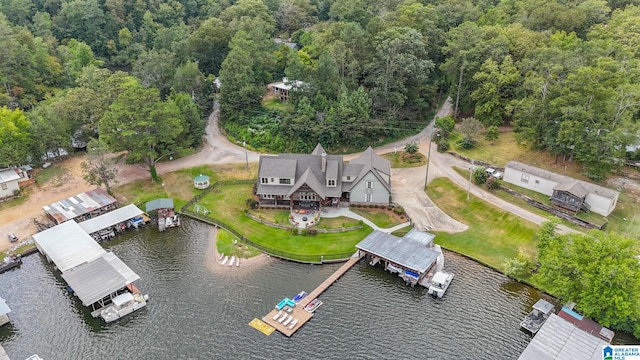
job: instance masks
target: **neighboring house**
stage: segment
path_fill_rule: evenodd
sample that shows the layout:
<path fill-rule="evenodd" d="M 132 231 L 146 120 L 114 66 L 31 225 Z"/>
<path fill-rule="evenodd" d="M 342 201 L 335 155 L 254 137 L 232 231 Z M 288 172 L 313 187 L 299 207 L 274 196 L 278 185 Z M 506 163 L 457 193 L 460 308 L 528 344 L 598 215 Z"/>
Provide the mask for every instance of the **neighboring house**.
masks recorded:
<path fill-rule="evenodd" d="M 347 163 L 343 162 L 343 155 L 328 155 L 319 143 L 311 154 L 294 154 L 264 155 L 260 156 L 257 188 L 256 193 L 261 204 L 277 205 L 298 208 L 319 208 L 323 206 L 337 206 L 340 201 L 355 203 L 382 204 L 388 204 L 391 192 L 390 178 L 391 174 L 390 162 L 379 156 L 370 147 L 358 157 Z"/>
<path fill-rule="evenodd" d="M 292 42 L 283 41 L 280 37 L 276 37 L 273 41 L 277 44 L 279 44 L 284 45 L 293 50 L 297 50 L 296 51 L 301 49 L 301 47 L 299 44 Z"/>
<path fill-rule="evenodd" d="M 275 95 L 282 101 L 285 102 L 289 100 L 291 92 L 303 89 L 309 86 L 309 84 L 301 81 L 295 80 L 289 80 L 285 77 L 282 82 L 278 82 L 269 84 L 268 87 L 271 91 Z"/>
<path fill-rule="evenodd" d="M 581 210 L 590 211 L 607 217 L 614 210 L 617 203 L 619 192 L 611 189 L 587 182 L 514 161 L 510 161 L 505 165 L 504 181 L 525 188 L 550 196 L 551 203 L 557 206 L 576 212 Z"/>
<path fill-rule="evenodd" d="M 18 169 L 7 169 L 0 171 L 0 198 L 3 198 L 13 196 L 15 192 L 19 192 L 20 188 L 18 183 L 21 178 L 22 171 Z"/>

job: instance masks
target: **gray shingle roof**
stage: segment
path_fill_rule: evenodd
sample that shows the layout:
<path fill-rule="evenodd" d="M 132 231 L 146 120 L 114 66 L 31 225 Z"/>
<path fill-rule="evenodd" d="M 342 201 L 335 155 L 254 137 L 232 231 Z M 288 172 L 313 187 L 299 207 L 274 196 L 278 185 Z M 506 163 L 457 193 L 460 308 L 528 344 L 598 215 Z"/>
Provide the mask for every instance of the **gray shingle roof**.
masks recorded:
<path fill-rule="evenodd" d="M 331 161 L 327 161 L 326 176 L 327 179 L 338 179 L 339 162 L 335 160 L 329 160 Z"/>
<path fill-rule="evenodd" d="M 349 175 L 357 169 L 360 171 L 356 173 L 357 178 L 352 183 L 343 183 L 343 191 L 349 191 L 365 176 L 370 172 L 383 184 L 388 191 L 391 191 L 390 184 L 380 175 L 382 174 L 391 177 L 391 167 L 389 161 L 377 155 L 371 147 L 368 147 L 360 156 L 350 161 L 346 167 Z"/>
<path fill-rule="evenodd" d="M 324 189 L 325 188 L 314 175 L 308 167 L 303 174 L 298 178 L 294 184 L 294 186 L 290 187 L 287 196 L 290 196 L 297 190 L 302 186 L 306 184 L 308 186 L 321 197 L 325 200 L 326 196 Z"/>
<path fill-rule="evenodd" d="M 356 245 L 356 248 L 391 261 L 407 269 L 423 273 L 435 263 L 439 253 L 428 247 L 421 241 L 415 240 L 416 235 L 401 238 L 376 230 Z"/>
<path fill-rule="evenodd" d="M 279 156 L 261 156 L 259 171 L 259 176 L 262 177 L 293 178 L 295 178 L 297 163 L 296 159 L 286 159 Z"/>
<path fill-rule="evenodd" d="M 591 335 L 555 314 L 551 314 L 542 327 L 528 345 L 520 356 L 518 360 L 598 360 L 602 359 L 602 346 L 609 344 L 598 337 Z"/>
<path fill-rule="evenodd" d="M 581 180 L 577 180 L 573 178 L 535 167 L 515 161 L 509 161 L 505 166 L 505 167 L 514 169 L 537 176 L 542 178 L 551 180 L 560 184 L 577 182 L 581 184 L 589 193 L 593 193 L 608 198 L 613 199 L 618 196 L 618 192 L 614 190 Z"/>
<path fill-rule="evenodd" d="M 311 155 L 322 155 L 322 153 L 327 153 L 319 142 L 311 153 Z"/>

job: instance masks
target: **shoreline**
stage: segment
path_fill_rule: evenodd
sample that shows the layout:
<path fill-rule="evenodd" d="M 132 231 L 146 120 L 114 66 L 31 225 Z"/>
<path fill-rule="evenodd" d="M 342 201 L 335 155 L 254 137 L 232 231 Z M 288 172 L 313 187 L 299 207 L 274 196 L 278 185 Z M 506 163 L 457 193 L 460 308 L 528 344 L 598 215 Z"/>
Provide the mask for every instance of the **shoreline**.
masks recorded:
<path fill-rule="evenodd" d="M 251 268 L 249 269 L 257 268 L 269 264 L 273 258 L 263 253 L 260 254 L 251 258 L 241 258 L 240 262 L 240 266 L 235 266 L 222 265 L 220 258 L 220 252 L 219 254 L 216 247 L 217 241 L 217 235 L 218 229 L 214 227 L 211 227 L 208 234 L 209 242 L 205 255 L 207 268 L 211 271 L 217 273 L 221 272 L 221 269 L 227 268 L 236 270 L 239 268 Z M 230 273 L 228 271 L 224 273 Z"/>

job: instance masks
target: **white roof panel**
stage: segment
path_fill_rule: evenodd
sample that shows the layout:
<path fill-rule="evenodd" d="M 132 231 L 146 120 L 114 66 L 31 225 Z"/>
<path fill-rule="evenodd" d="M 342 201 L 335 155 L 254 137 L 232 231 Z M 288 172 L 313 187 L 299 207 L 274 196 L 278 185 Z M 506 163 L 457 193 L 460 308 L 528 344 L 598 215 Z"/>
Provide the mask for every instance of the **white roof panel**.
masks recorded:
<path fill-rule="evenodd" d="M 89 234 L 91 234 L 95 232 L 128 220 L 140 215 L 144 212 L 135 205 L 131 204 L 112 211 L 91 219 L 79 223 L 79 226 Z"/>
<path fill-rule="evenodd" d="M 3 315 L 5 315 L 11 312 L 10 308 L 9 308 L 4 299 L 0 298 L 0 316 Z"/>
<path fill-rule="evenodd" d="M 74 221 L 68 221 L 41 232 L 33 235 L 33 237 L 39 249 L 53 261 L 59 270 L 63 273 L 77 266 L 94 260 L 103 256 L 106 252 L 95 240 Z"/>
<path fill-rule="evenodd" d="M 86 307 L 89 305 L 139 279 L 139 276 L 118 258 L 115 254 L 108 252 L 103 256 L 91 262 L 79 266 L 67 272 L 61 275 Z"/>

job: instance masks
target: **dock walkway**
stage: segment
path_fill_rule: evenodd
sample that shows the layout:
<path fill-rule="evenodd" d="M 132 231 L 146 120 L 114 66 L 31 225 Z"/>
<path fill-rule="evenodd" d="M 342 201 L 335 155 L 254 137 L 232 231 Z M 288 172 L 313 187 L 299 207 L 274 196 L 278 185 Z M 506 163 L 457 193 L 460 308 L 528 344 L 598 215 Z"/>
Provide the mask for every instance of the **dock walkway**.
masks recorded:
<path fill-rule="evenodd" d="M 10 360 L 9 357 L 2 346 L 1 344 L 0 346 L 0 360 Z"/>
<path fill-rule="evenodd" d="M 355 255 L 344 264 L 308 295 L 299 302 L 296 305 L 289 314 L 292 318 L 297 320 L 296 325 L 291 329 L 278 321 L 278 311 L 274 309 L 262 318 L 264 322 L 288 337 L 291 336 L 307 322 L 312 318 L 313 314 L 304 310 L 304 307 L 310 302 L 319 296 L 362 258 L 363 256 Z"/>

